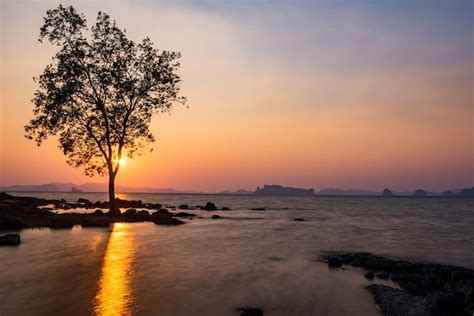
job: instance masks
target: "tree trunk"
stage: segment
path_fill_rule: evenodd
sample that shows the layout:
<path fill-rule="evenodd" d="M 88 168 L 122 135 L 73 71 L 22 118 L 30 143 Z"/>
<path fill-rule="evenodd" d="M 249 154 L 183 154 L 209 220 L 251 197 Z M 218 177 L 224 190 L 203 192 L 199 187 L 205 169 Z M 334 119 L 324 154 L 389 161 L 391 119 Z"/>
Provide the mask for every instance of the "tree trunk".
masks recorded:
<path fill-rule="evenodd" d="M 109 171 L 109 204 L 110 214 L 112 215 L 116 215 L 118 210 L 116 206 L 115 193 L 115 187 L 114 183 L 115 179 L 115 175 L 113 171 Z"/>

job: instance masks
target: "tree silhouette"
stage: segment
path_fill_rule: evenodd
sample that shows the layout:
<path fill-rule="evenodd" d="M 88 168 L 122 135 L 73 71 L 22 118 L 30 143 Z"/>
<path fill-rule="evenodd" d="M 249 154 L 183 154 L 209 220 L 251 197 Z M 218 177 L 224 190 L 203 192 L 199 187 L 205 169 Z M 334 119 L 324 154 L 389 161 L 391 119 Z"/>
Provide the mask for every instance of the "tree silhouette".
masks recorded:
<path fill-rule="evenodd" d="M 40 43 L 45 39 L 60 49 L 38 78 L 34 78 L 39 87 L 34 96 L 34 118 L 25 126 L 26 138 L 35 140 L 39 147 L 49 135 L 58 135 L 59 146 L 67 158 L 67 163 L 74 167 L 82 167 L 85 175 L 92 176 L 96 174 L 109 177 L 109 199 L 111 214 L 116 213 L 114 182 L 120 167 L 119 161 L 124 153 L 131 158 L 144 152 L 155 139 L 149 128 L 152 116 L 156 113 L 169 111 L 176 101 L 185 104 L 186 98 L 179 96 L 179 86 L 180 78 L 177 74 L 179 53 L 156 50 L 148 37 L 138 44 L 127 38 L 124 30 L 119 29 L 106 13 L 99 12 L 95 23 L 90 29 L 89 37 L 84 34 L 87 29 L 85 16 L 77 12 L 72 6 L 66 7 L 60 5 L 55 9 L 47 11 L 39 38 Z"/>

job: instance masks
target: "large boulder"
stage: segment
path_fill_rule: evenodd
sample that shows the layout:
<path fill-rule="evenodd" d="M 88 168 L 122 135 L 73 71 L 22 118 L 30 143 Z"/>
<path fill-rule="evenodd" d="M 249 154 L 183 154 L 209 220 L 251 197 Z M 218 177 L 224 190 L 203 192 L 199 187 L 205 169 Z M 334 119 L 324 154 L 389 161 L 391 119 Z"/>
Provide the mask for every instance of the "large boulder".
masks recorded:
<path fill-rule="evenodd" d="M 214 211 L 218 210 L 215 204 L 211 202 L 207 202 L 205 206 L 201 208 L 204 210 L 210 211 Z"/>
<path fill-rule="evenodd" d="M 21 239 L 19 234 L 7 234 L 3 236 L 0 236 L 0 246 L 15 246 L 20 244 L 21 243 Z"/>
<path fill-rule="evenodd" d="M 166 210 L 162 209 L 152 214 L 151 217 L 153 222 L 158 225 L 171 225 L 169 226 L 184 224 L 185 222 L 173 217 L 174 214 Z"/>

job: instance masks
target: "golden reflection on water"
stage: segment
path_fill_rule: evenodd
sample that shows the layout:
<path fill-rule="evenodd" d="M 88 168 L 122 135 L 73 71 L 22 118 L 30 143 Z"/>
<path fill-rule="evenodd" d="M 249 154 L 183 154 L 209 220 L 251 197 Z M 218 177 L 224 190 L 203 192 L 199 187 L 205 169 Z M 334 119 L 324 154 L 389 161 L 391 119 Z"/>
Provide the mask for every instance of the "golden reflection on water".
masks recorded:
<path fill-rule="evenodd" d="M 110 237 L 103 263 L 99 284 L 99 288 L 95 298 L 94 307 L 94 313 L 97 315 L 130 315 L 133 298 L 131 287 L 131 266 L 134 252 L 133 237 L 130 232 L 130 225 L 122 223 L 115 223 Z"/>

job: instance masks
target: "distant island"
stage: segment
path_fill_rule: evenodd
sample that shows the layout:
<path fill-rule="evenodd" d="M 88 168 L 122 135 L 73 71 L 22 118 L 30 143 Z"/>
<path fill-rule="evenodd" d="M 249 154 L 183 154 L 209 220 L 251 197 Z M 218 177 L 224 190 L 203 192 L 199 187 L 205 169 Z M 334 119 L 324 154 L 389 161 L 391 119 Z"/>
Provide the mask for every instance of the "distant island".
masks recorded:
<path fill-rule="evenodd" d="M 253 192 L 253 195 L 269 195 L 290 196 L 312 196 L 316 195 L 314 189 L 308 189 L 288 187 L 284 187 L 280 185 L 264 185 L 264 187 L 262 188 L 257 187 L 257 190 Z"/>
<path fill-rule="evenodd" d="M 265 195 L 288 196 L 381 196 L 422 197 L 432 196 L 459 197 L 474 197 L 474 187 L 470 188 L 455 189 L 447 190 L 443 192 L 434 192 L 421 189 L 417 189 L 413 191 L 394 191 L 388 188 L 381 191 L 375 191 L 360 189 L 325 188 L 317 192 L 313 189 L 286 187 L 282 185 L 275 184 L 273 185 L 264 185 L 262 189 L 258 187 L 255 191 L 244 189 L 231 190 L 212 192 L 185 190 L 179 190 L 171 188 L 135 187 L 131 187 L 116 185 L 116 191 L 122 193 L 150 193 L 173 194 L 211 194 L 234 195 Z M 0 186 L 0 192 L 43 192 L 90 193 L 96 193 L 107 192 L 108 188 L 107 183 L 91 183 L 82 184 L 66 183 L 52 183 L 33 185 L 22 185 Z"/>

